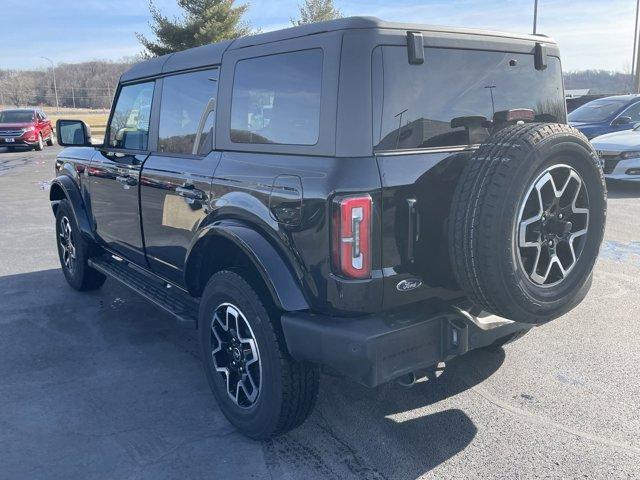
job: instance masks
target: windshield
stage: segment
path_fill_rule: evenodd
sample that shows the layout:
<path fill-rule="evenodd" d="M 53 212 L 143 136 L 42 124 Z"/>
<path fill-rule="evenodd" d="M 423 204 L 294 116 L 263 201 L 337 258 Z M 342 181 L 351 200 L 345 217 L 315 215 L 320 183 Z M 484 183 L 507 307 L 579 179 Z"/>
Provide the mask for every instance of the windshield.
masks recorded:
<path fill-rule="evenodd" d="M 0 123 L 28 123 L 33 121 L 33 112 L 29 111 L 15 110 L 9 110 L 0 112 Z"/>
<path fill-rule="evenodd" d="M 568 120 L 572 122 L 587 122 L 592 123 L 605 121 L 616 112 L 627 104 L 627 100 L 606 98 L 592 101 L 578 108 L 569 114 Z"/>
<path fill-rule="evenodd" d="M 560 62 L 557 57 L 548 56 L 548 67 L 544 70 L 535 70 L 534 56 L 530 54 L 458 49 L 425 48 L 425 62 L 419 65 L 411 65 L 407 60 L 406 47 L 384 46 L 375 48 L 373 59 L 374 143 L 378 151 L 473 145 L 482 143 L 490 133 L 495 120 L 508 110 L 529 109 L 536 121 L 565 123 L 566 117 Z"/>

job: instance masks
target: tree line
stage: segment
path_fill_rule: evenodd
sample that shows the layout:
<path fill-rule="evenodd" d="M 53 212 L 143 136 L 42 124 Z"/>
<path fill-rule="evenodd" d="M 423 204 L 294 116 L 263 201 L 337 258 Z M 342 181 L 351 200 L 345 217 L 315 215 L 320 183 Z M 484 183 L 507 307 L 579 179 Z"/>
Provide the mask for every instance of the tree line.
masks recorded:
<path fill-rule="evenodd" d="M 227 39 L 233 39 L 259 32 L 251 27 L 243 18 L 249 8 L 247 4 L 237 5 L 234 0 L 176 0 L 184 14 L 176 18 L 169 18 L 150 0 L 150 26 L 154 39 L 141 34 L 136 34 L 143 50 L 138 58 L 130 58 L 115 62 L 109 61 L 94 61 L 72 64 L 59 64 L 50 69 L 25 71 L 0 70 L 0 105 L 15 106 L 36 105 L 99 109 L 109 108 L 120 75 L 136 61 Z M 604 94 L 627 93 L 633 91 L 633 80 L 630 74 L 598 70 L 587 70 L 564 73 L 565 89 L 590 89 L 592 94 Z M 290 20 L 293 26 L 338 18 L 343 15 L 334 5 L 332 0 L 306 0 L 299 7 L 299 18 Z"/>
<path fill-rule="evenodd" d="M 54 107 L 58 104 L 62 107 L 98 109 L 109 109 L 120 75 L 134 63 L 137 59 L 126 59 L 118 62 L 102 61 L 93 61 L 70 64 L 59 64 L 52 68 L 37 70 L 0 70 L 0 105 L 11 106 L 47 106 Z M 54 85 L 54 72 L 57 89 L 57 103 Z"/>

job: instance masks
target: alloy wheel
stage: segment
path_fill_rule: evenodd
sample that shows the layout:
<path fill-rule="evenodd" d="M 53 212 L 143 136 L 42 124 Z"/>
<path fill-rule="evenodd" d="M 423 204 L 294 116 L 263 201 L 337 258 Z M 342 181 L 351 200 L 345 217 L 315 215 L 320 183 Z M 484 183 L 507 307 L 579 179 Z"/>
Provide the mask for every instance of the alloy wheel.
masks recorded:
<path fill-rule="evenodd" d="M 59 243 L 62 250 L 62 258 L 64 267 L 71 273 L 73 273 L 75 269 L 76 255 L 76 250 L 73 237 L 73 233 L 70 221 L 67 216 L 63 216 L 60 222 L 59 237 Z"/>
<path fill-rule="evenodd" d="M 583 180 L 576 170 L 569 166 L 563 164 L 549 167 L 540 174 L 529 188 L 519 212 L 516 225 L 516 236 L 518 259 L 529 280 L 537 286 L 548 287 L 560 284 L 569 274 L 575 266 L 586 243 L 589 221 L 589 204 L 588 193 Z"/>
<path fill-rule="evenodd" d="M 230 399 L 241 408 L 250 408 L 258 401 L 262 380 L 262 370 L 259 352 L 256 340 L 252 330 L 245 316 L 239 308 L 229 303 L 224 303 L 216 308 L 211 324 L 211 354 L 215 370 L 220 374 L 225 383 L 227 393 Z"/>

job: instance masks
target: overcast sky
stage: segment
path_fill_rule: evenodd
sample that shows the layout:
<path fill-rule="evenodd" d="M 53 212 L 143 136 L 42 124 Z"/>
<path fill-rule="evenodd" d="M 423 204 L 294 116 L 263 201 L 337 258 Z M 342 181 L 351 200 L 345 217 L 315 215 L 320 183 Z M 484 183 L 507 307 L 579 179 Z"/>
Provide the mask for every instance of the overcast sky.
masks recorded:
<path fill-rule="evenodd" d="M 2 0 L 2 12 L 25 12 L 13 21 L 2 20 L 0 28 L 0 68 L 45 68 L 46 62 L 38 57 L 47 56 L 57 63 L 101 59 L 114 60 L 139 53 L 141 49 L 134 32 L 149 33 L 148 0 L 57 0 L 47 7 L 42 15 L 26 15 L 24 0 Z M 551 35 L 560 43 L 564 70 L 601 69 L 622 71 L 631 67 L 636 0 L 539 0 L 539 32 Z M 370 15 L 393 21 L 408 21 L 427 24 L 484 28 L 521 33 L 531 33 L 534 0 L 336 0 L 335 3 L 345 15 Z M 252 0 L 246 19 L 255 27 L 266 31 L 290 26 L 289 18 L 297 15 L 297 6 L 303 0 Z M 158 7 L 169 15 L 180 14 L 175 0 L 155 0 Z"/>

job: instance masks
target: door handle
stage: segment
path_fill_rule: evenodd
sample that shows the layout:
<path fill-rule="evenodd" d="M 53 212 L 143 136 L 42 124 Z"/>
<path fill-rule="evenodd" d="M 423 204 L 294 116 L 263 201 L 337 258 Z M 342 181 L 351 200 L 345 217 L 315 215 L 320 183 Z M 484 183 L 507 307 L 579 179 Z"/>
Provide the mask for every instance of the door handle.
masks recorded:
<path fill-rule="evenodd" d="M 192 187 L 177 187 L 175 190 L 176 194 L 185 198 L 193 200 L 204 200 L 205 195 L 203 191 Z"/>
<path fill-rule="evenodd" d="M 415 245 L 418 241 L 420 237 L 420 216 L 417 207 L 417 200 L 410 198 L 412 199 L 407 199 L 408 215 L 407 249 L 407 258 L 409 262 L 415 262 Z"/>

